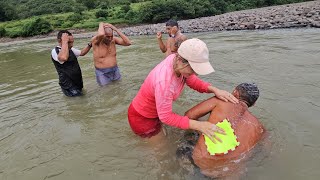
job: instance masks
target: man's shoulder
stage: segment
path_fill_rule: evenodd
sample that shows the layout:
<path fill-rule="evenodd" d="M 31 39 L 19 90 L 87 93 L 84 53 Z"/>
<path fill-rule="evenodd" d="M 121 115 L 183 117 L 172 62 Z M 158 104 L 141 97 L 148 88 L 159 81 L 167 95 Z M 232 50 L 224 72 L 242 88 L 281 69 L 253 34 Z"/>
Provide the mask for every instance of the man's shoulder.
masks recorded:
<path fill-rule="evenodd" d="M 182 33 L 180 38 L 183 40 L 186 40 L 187 38 L 187 36 L 183 34 Z"/>
<path fill-rule="evenodd" d="M 60 46 L 56 46 L 51 50 L 51 54 L 57 54 L 57 49 L 60 50 L 62 48 Z"/>

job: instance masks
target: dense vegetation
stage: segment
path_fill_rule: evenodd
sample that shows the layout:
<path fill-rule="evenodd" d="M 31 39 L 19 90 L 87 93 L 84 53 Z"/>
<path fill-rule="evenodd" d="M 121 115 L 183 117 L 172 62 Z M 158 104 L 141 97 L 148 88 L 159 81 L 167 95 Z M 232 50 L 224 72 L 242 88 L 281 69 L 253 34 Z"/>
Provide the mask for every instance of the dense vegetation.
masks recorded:
<path fill-rule="evenodd" d="M 32 36 L 40 34 L 45 34 L 55 29 L 75 29 L 80 28 L 89 29 L 96 28 L 101 20 L 116 24 L 125 24 L 154 23 L 163 22 L 171 18 L 178 19 L 187 19 L 199 17 L 216 15 L 228 12 L 267 6 L 301 2 L 311 0 L 67 0 L 52 0 L 48 1 L 38 0 L 1 0 L 0 5 L 0 33 L 0 37 L 6 36 L 10 37 L 27 36 Z"/>

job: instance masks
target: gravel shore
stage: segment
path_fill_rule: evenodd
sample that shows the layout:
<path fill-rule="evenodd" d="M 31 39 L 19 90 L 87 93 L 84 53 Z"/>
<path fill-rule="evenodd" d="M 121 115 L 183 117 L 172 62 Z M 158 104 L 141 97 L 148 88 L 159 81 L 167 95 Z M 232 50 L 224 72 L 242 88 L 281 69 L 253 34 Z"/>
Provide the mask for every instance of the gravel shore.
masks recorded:
<path fill-rule="evenodd" d="M 245 30 L 268 29 L 291 28 L 300 28 L 309 27 L 320 28 L 320 0 L 300 3 L 267 7 L 255 9 L 239 11 L 224 14 L 215 16 L 178 21 L 181 31 L 185 33 L 232 30 Z M 159 23 L 157 24 L 153 24 L 130 27 L 120 28 L 123 33 L 130 36 L 145 35 L 153 35 L 160 31 L 164 32 L 165 23 Z M 54 38 L 56 35 L 56 31 L 47 35 L 44 35 L 26 38 L 1 38 L 0 43 L 5 43 L 5 42 L 26 40 L 44 38 Z M 72 30 L 76 37 L 90 37 L 96 33 L 94 32 L 86 32 L 83 30 Z"/>

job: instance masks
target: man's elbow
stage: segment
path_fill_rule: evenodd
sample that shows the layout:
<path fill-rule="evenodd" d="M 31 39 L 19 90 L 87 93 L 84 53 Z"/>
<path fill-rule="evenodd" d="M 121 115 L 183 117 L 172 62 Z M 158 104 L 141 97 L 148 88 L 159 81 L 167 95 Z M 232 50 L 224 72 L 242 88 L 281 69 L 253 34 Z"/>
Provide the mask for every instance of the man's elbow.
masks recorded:
<path fill-rule="evenodd" d="M 84 56 L 89 52 L 82 51 L 81 50 L 80 56 Z"/>
<path fill-rule="evenodd" d="M 193 116 L 193 115 L 192 111 L 189 110 L 185 112 L 185 116 L 186 116 L 190 119 L 194 119 Z"/>
<path fill-rule="evenodd" d="M 64 62 L 68 60 L 68 58 L 66 57 L 58 57 L 58 60 Z"/>
<path fill-rule="evenodd" d="M 130 41 L 129 40 L 126 44 L 126 46 L 128 46 L 132 45 L 132 42 Z"/>
<path fill-rule="evenodd" d="M 161 47 L 160 45 L 160 51 L 161 49 L 162 53 L 166 53 L 167 49 L 165 47 Z"/>

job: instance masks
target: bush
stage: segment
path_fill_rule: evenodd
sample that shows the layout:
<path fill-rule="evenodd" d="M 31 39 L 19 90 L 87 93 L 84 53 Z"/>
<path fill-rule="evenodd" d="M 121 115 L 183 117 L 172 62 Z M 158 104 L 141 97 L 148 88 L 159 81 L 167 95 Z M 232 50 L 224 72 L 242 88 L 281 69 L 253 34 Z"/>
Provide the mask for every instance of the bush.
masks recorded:
<path fill-rule="evenodd" d="M 28 23 L 23 26 L 22 31 L 22 36 L 26 36 L 25 37 L 29 36 L 33 36 L 42 34 L 46 34 L 52 31 L 53 30 L 51 24 L 47 21 L 43 19 L 39 18 L 35 19 L 35 20 Z"/>
<path fill-rule="evenodd" d="M 97 18 L 101 17 L 105 17 L 104 18 L 108 16 L 108 12 L 105 10 L 99 10 L 95 13 L 95 17 Z"/>
<path fill-rule="evenodd" d="M 9 38 L 14 38 L 18 37 L 23 36 L 23 32 L 21 28 L 11 28 L 11 29 L 6 31 L 6 36 L 11 37 Z"/>
<path fill-rule="evenodd" d="M 141 21 L 142 20 L 138 18 L 138 13 L 134 11 L 132 9 L 130 10 L 126 13 L 125 18 L 127 20 L 129 20 L 133 23 L 140 23 Z"/>
<path fill-rule="evenodd" d="M 70 22 L 76 23 L 80 22 L 83 18 L 83 16 L 78 13 L 72 13 L 74 14 L 69 15 L 66 20 L 68 21 L 72 21 Z"/>
<path fill-rule="evenodd" d="M 1 27 L 0 28 L 0 37 L 4 37 L 6 35 L 6 31 L 5 28 Z"/>
<path fill-rule="evenodd" d="M 130 5 L 126 4 L 121 6 L 121 10 L 126 13 L 130 10 L 131 10 L 131 9 Z"/>

